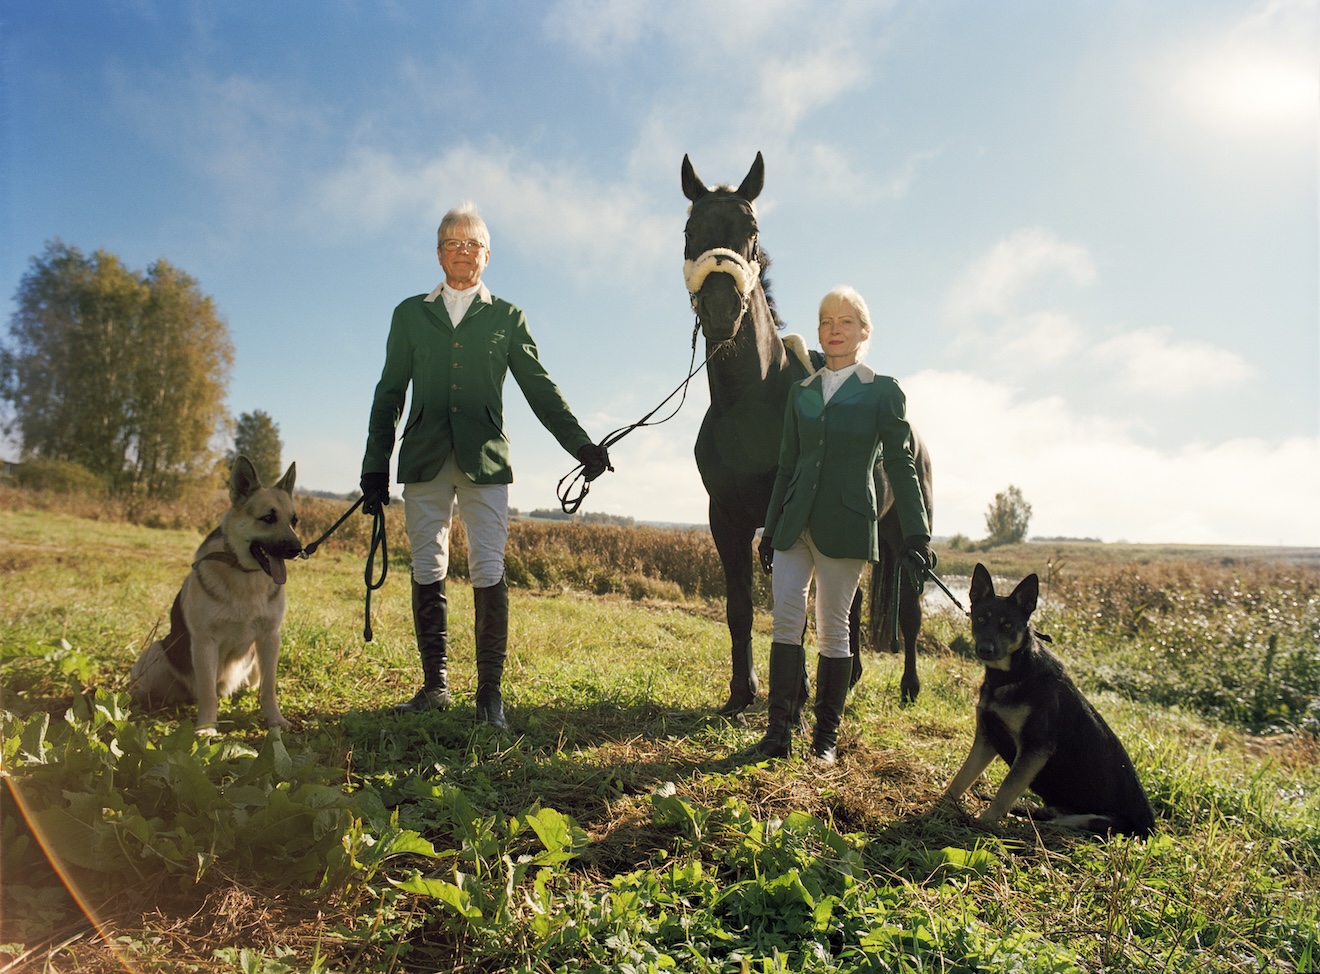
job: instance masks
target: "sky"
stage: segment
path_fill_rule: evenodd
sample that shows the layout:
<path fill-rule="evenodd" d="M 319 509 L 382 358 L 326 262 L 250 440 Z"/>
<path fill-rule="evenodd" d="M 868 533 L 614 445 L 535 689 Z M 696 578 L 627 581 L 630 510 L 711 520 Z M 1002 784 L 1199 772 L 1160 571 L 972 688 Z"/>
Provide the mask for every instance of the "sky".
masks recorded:
<path fill-rule="evenodd" d="M 163 257 L 193 276 L 227 321 L 237 351 L 227 398 L 231 415 L 264 409 L 275 421 L 301 487 L 346 493 L 357 488 L 369 409 L 394 305 L 439 283 L 434 230 L 448 208 L 475 201 L 493 236 L 486 284 L 525 311 L 543 361 L 589 434 L 598 439 L 650 412 L 687 374 L 693 321 L 682 279 L 685 153 L 706 185 L 739 183 L 761 150 L 766 184 L 756 207 L 775 300 L 786 327 L 816 346 L 816 305 L 838 283 L 859 289 L 875 323 L 867 364 L 898 379 L 934 462 L 934 534 L 983 538 L 994 495 L 1016 485 L 1031 506 L 1030 535 L 1138 542 L 1320 546 L 1320 266 L 1318 176 L 1320 0 L 1198 0 L 830 2 L 815 0 L 285 1 L 9 0 L 0 9 L 0 277 L 6 328 L 21 279 L 49 241 L 113 253 L 138 270 Z M 708 397 L 704 373 L 672 421 L 631 433 L 611 450 L 615 470 L 595 483 L 582 509 L 656 522 L 704 524 L 707 504 L 691 452 Z M 509 502 L 521 511 L 557 507 L 556 483 L 577 465 L 536 421 L 511 377 L 504 393 L 515 475 Z"/>

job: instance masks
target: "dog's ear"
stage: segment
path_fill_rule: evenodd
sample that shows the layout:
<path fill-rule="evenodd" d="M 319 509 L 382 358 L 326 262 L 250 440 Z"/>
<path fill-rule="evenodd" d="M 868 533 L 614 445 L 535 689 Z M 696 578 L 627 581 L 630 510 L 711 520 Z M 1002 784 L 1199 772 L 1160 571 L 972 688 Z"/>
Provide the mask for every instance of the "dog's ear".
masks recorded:
<path fill-rule="evenodd" d="M 296 463 L 291 462 L 284 476 L 273 486 L 291 495 L 292 496 L 296 477 Z"/>
<path fill-rule="evenodd" d="M 260 480 L 253 465 L 248 458 L 240 454 L 235 458 L 231 471 L 229 486 L 230 502 L 235 506 L 261 488 Z"/>
<path fill-rule="evenodd" d="M 1024 578 L 1015 589 L 1010 597 L 1021 609 L 1025 615 L 1029 616 L 1036 610 L 1039 592 L 1039 577 L 1033 573 Z"/>
<path fill-rule="evenodd" d="M 969 591 L 969 599 L 973 604 L 988 598 L 993 598 L 995 594 L 992 579 L 989 572 L 983 564 L 977 563 L 974 569 Z"/>

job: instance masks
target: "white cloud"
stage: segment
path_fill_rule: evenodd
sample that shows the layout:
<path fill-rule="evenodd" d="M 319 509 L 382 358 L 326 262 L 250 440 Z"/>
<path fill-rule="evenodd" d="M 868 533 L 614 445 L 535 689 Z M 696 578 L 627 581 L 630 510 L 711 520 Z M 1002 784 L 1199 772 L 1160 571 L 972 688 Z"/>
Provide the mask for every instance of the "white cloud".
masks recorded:
<path fill-rule="evenodd" d="M 1040 368 L 1070 369 L 1089 386 L 1109 382 L 1125 393 L 1172 401 L 1209 390 L 1224 390 L 1241 385 L 1257 375 L 1253 365 L 1237 353 L 1197 340 L 1179 340 L 1168 327 L 1129 329 L 1099 341 L 1088 337 L 1088 327 L 1065 310 L 1025 310 L 1029 299 L 1042 294 L 1042 279 L 1055 274 L 1080 287 L 1095 283 L 1095 265 L 1086 247 L 1060 241 L 1046 230 L 1036 228 L 1016 232 L 995 245 L 986 255 L 973 262 L 952 287 L 945 307 L 963 328 L 952 348 L 995 366 L 1002 375 L 1025 378 Z"/>
<path fill-rule="evenodd" d="M 447 209 L 463 199 L 473 199 L 492 228 L 492 254 L 509 245 L 526 254 L 543 254 L 586 280 L 598 274 L 653 274 L 657 266 L 672 267 L 680 210 L 670 220 L 653 216 L 638 193 L 624 184 L 599 185 L 571 170 L 523 160 L 510 150 L 484 150 L 462 143 L 435 160 L 405 160 L 377 149 L 359 149 L 341 169 L 326 176 L 312 192 L 313 219 L 338 221 L 344 234 L 379 233 L 400 221 L 414 221 L 433 228 Z"/>
<path fill-rule="evenodd" d="M 1026 314 L 1006 320 L 982 345 L 984 355 L 999 367 L 1020 371 L 1028 371 L 1059 365 L 1079 354 L 1086 346 L 1084 330 L 1066 313 L 1051 311 L 1040 311 Z"/>
<path fill-rule="evenodd" d="M 1032 535 L 1094 537 L 1110 541 L 1252 544 L 1320 546 L 1320 510 L 1314 502 L 1315 484 L 1320 482 L 1320 437 L 1295 437 L 1279 442 L 1246 438 L 1160 450 L 1137 443 L 1128 427 L 1102 418 L 1075 414 L 1060 398 L 1025 398 L 1009 388 L 967 373 L 928 371 L 900 380 L 908 397 L 910 417 L 931 449 L 935 486 L 935 529 L 941 536 L 959 532 L 976 539 L 985 535 L 984 515 L 995 494 L 1012 484 L 1018 486 L 1033 508 Z"/>
<path fill-rule="evenodd" d="M 177 155 L 208 179 L 229 206 L 251 212 L 268 212 L 278 204 L 298 148 L 325 131 L 322 113 L 276 86 L 242 74 L 218 74 L 204 67 L 193 67 L 178 76 L 111 63 L 105 73 L 114 109 L 148 140 L 165 152 Z"/>
<path fill-rule="evenodd" d="M 842 38 L 814 48 L 767 60 L 760 69 L 761 97 L 755 100 L 758 113 L 767 121 L 773 121 L 773 128 L 767 126 L 766 131 L 778 131 L 782 135 L 796 128 L 803 118 L 819 107 L 830 104 L 843 94 L 861 85 L 869 75 L 869 63 L 856 48 Z"/>
<path fill-rule="evenodd" d="M 1027 228 L 1019 231 L 1000 241 L 983 257 L 974 262 L 953 286 L 947 304 L 948 313 L 956 320 L 967 320 L 983 315 L 1008 315 L 1015 311 L 1020 295 L 1043 277 L 1058 273 L 1078 287 L 1089 286 L 1097 278 L 1094 263 L 1087 248 L 1063 242 L 1043 228 Z"/>
<path fill-rule="evenodd" d="M 875 159 L 855 160 L 862 163 L 862 168 L 858 168 L 852 155 L 829 143 L 798 143 L 781 156 L 789 165 L 800 192 L 814 192 L 838 200 L 848 200 L 853 207 L 866 203 L 892 201 L 906 197 L 914 184 L 941 155 L 938 149 L 919 150 L 910 154 L 896 166 L 886 171 L 877 171 Z"/>
<path fill-rule="evenodd" d="M 643 33 L 654 26 L 656 8 L 633 0 L 559 0 L 549 10 L 543 24 L 547 38 L 570 46 L 580 55 L 598 59 L 612 58 L 635 44 Z"/>
<path fill-rule="evenodd" d="M 1119 382 L 1130 391 L 1162 398 L 1177 398 L 1193 392 L 1216 389 L 1224 390 L 1239 385 L 1255 375 L 1255 369 L 1244 359 L 1235 353 L 1198 341 L 1174 341 L 1167 328 L 1131 331 L 1095 345 L 1092 351 L 1096 359 L 1117 367 Z"/>

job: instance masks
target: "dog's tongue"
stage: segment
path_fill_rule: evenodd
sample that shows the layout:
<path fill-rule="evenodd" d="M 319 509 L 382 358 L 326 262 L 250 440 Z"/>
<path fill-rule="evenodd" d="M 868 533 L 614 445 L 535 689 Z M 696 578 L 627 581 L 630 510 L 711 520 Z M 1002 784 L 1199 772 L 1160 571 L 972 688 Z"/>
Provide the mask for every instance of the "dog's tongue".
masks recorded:
<path fill-rule="evenodd" d="M 284 585 L 287 580 L 287 572 L 285 560 L 272 554 L 267 553 L 269 561 L 269 575 L 274 582 L 279 585 Z"/>

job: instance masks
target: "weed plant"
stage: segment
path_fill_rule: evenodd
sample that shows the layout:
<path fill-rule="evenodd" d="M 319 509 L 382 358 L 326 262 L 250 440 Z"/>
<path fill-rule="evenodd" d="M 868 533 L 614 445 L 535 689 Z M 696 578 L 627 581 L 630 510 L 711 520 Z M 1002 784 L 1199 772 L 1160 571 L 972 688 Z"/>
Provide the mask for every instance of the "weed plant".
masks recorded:
<path fill-rule="evenodd" d="M 451 582 L 451 709 L 399 716 L 389 706 L 411 695 L 417 675 L 403 553 L 392 552 L 391 578 L 373 601 L 375 642 L 361 641 L 362 547 L 343 540 L 291 568 L 279 692 L 293 731 L 266 731 L 251 693 L 222 704 L 220 738 L 196 737 L 192 710 L 134 713 L 125 695 L 130 662 L 164 617 L 205 524 L 153 529 L 9 502 L 0 513 L 0 568 L 5 574 L 0 751 L 5 779 L 0 970 L 276 972 L 497 971 L 1308 971 L 1320 967 L 1320 746 L 1313 728 L 1318 571 L 1290 564 L 1081 561 L 1052 573 L 1038 624 L 1127 745 L 1159 816 L 1158 834 L 1145 842 L 1051 830 L 1016 817 L 988 828 L 967 817 L 988 801 L 1005 769 L 998 763 L 961 809 L 940 803 L 941 790 L 969 747 L 979 667 L 966 656 L 965 624 L 953 610 L 930 613 L 922 642 L 923 694 L 914 706 L 898 705 L 899 659 L 869 654 L 845 716 L 839 765 L 824 769 L 801 757 L 743 768 L 729 757 L 760 737 L 765 712 L 754 707 L 745 727 L 709 716 L 727 688 L 728 639 L 697 531 L 518 524 L 511 548 L 526 574 L 515 580 L 506 698 L 511 730 L 502 735 L 474 722 L 471 590 Z M 769 616 L 758 613 L 757 657 L 763 673 Z"/>

